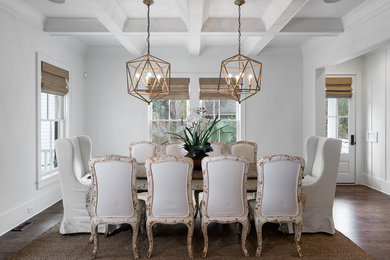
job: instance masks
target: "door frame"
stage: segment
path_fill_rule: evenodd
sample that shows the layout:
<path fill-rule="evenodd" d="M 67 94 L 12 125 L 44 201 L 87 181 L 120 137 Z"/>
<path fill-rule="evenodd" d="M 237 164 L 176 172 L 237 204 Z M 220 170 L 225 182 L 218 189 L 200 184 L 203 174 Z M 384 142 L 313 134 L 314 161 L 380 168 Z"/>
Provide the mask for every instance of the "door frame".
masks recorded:
<path fill-rule="evenodd" d="M 355 81 L 353 86 L 353 95 L 355 95 L 355 137 L 356 141 L 355 148 L 355 183 L 350 184 L 363 184 L 363 147 L 365 138 L 365 134 L 362 133 L 363 118 L 362 117 L 363 113 L 362 108 L 362 68 L 344 69 L 339 68 L 331 69 L 333 68 L 328 68 L 323 70 L 324 78 L 329 75 L 330 76 L 347 76 L 354 77 Z M 325 110 L 325 81 L 319 87 L 316 83 L 316 88 L 321 87 L 323 91 L 324 95 L 316 95 L 316 110 L 321 105 Z M 326 120 L 325 113 L 321 113 L 321 117 L 317 117 L 316 121 L 316 125 L 325 125 Z M 325 136 L 325 126 L 322 132 L 316 134 Z"/>

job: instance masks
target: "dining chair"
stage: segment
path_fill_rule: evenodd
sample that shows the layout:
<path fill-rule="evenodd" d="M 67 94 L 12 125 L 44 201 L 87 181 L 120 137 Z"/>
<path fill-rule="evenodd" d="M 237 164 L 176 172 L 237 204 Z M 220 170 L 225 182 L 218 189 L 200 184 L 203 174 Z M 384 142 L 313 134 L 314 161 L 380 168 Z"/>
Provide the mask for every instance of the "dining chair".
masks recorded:
<path fill-rule="evenodd" d="M 188 153 L 184 148 L 184 142 L 183 142 L 179 140 L 178 141 L 174 141 L 166 143 L 163 146 L 163 151 L 164 155 L 171 156 L 184 156 Z"/>
<path fill-rule="evenodd" d="M 149 141 L 141 141 L 137 142 L 133 142 L 129 144 L 130 156 L 130 157 L 135 159 L 137 163 L 145 163 L 146 160 L 151 157 L 155 157 L 157 154 L 158 145 Z"/>
<path fill-rule="evenodd" d="M 97 231 L 97 227 L 101 224 L 108 224 L 115 225 L 127 223 L 131 225 L 133 230 L 132 239 L 133 252 L 134 258 L 138 258 L 137 239 L 144 202 L 137 199 L 136 176 L 136 163 L 134 159 L 122 156 L 112 155 L 108 156 L 95 158 L 89 161 L 89 166 L 92 176 L 92 199 L 91 203 L 92 207 L 91 216 L 91 236 L 89 242 L 94 244 L 92 259 L 96 256 L 99 244 Z"/>
<path fill-rule="evenodd" d="M 243 141 L 239 141 L 231 143 L 228 146 L 229 154 L 236 156 L 241 156 L 246 157 L 249 161 L 251 163 L 256 163 L 257 157 L 257 153 L 258 147 L 256 143 L 255 142 Z"/>
<path fill-rule="evenodd" d="M 157 223 L 166 224 L 175 224 L 182 223 L 188 226 L 187 247 L 190 258 L 193 258 L 192 245 L 192 239 L 194 227 L 194 211 L 192 197 L 192 182 L 193 162 L 192 158 L 171 156 L 161 156 L 150 158 L 145 163 L 148 186 L 148 193 L 146 205 L 146 213 L 147 217 L 146 226 L 149 243 L 149 248 L 147 256 L 151 257 L 153 249 L 153 225 Z"/>
<path fill-rule="evenodd" d="M 208 156 L 212 156 L 224 154 L 225 148 L 225 144 L 220 142 L 210 142 L 211 146 L 213 150 L 212 152 L 207 153 Z"/>
<path fill-rule="evenodd" d="M 256 200 L 249 200 L 250 211 L 254 216 L 257 234 L 258 246 L 257 244 L 256 256 L 260 256 L 262 249 L 262 227 L 264 223 L 269 222 L 283 224 L 291 222 L 294 223 L 295 235 L 294 239 L 299 256 L 302 257 L 302 252 L 299 243 L 301 237 L 303 220 L 302 219 L 305 197 L 302 187 L 302 179 L 305 161 L 299 157 L 294 157 L 286 155 L 276 155 L 260 158 L 257 163 L 258 179 L 258 183 Z"/>
<path fill-rule="evenodd" d="M 90 231 L 91 221 L 88 211 L 85 206 L 85 197 L 92 183 L 88 167 L 88 161 L 91 157 L 91 152 L 92 146 L 90 138 L 87 136 L 75 136 L 77 137 L 64 138 L 56 140 L 55 147 L 61 184 L 63 211 L 63 215 L 60 227 L 60 234 L 82 233 Z M 104 232 L 104 227 L 99 228 L 99 232 Z"/>
<path fill-rule="evenodd" d="M 247 190 L 247 175 L 249 164 L 249 160 L 243 157 L 238 157 L 230 155 L 220 155 L 218 156 L 211 156 L 203 158 L 202 162 L 203 178 L 203 198 L 201 202 L 201 224 L 204 241 L 203 257 L 207 257 L 208 245 L 208 233 L 207 229 L 208 225 L 213 222 L 222 223 L 241 223 L 243 227 L 241 235 L 241 243 L 244 254 L 247 258 L 249 255 L 246 246 L 246 239 L 249 232 L 249 228 L 250 224 L 248 216 Z"/>
<path fill-rule="evenodd" d="M 318 232 L 323 232 L 331 234 L 335 234 L 335 230 L 333 218 L 333 205 L 336 187 L 337 178 L 342 141 L 339 139 L 311 136 L 306 141 L 305 156 L 306 164 L 302 186 L 305 193 L 306 193 L 307 199 L 303 216 L 304 221 L 303 228 L 303 232 L 313 233 Z"/>

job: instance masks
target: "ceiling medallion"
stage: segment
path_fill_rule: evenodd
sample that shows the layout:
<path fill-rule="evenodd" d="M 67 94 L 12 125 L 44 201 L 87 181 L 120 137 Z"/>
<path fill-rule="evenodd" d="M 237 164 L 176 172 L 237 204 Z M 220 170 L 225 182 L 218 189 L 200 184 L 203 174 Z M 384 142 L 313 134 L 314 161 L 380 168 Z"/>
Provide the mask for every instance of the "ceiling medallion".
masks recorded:
<path fill-rule="evenodd" d="M 149 104 L 154 101 L 170 93 L 170 73 L 171 75 L 170 63 L 165 61 L 150 54 L 150 7 L 153 3 L 153 0 L 144 0 L 143 3 L 148 6 L 147 15 L 147 54 L 127 62 L 126 65 L 128 94 L 129 94 Z"/>
<path fill-rule="evenodd" d="M 219 77 L 218 92 L 222 94 L 230 97 L 240 103 L 254 95 L 261 90 L 261 81 L 262 63 L 241 54 L 241 7 L 245 2 L 245 0 L 237 0 L 234 2 L 238 7 L 238 54 L 232 57 L 226 59 L 221 62 L 220 74 Z"/>

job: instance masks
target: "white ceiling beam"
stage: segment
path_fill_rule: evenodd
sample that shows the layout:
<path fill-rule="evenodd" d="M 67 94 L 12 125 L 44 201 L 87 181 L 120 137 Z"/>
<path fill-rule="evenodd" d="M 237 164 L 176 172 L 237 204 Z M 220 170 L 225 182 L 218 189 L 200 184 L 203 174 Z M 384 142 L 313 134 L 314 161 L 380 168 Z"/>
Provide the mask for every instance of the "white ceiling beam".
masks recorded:
<path fill-rule="evenodd" d="M 128 19 L 126 15 L 116 1 L 108 0 L 84 0 L 88 8 L 93 12 L 96 17 L 103 25 L 107 30 L 113 34 L 116 38 L 131 54 L 136 55 L 141 55 L 142 51 L 130 41 L 124 33 L 123 29 Z"/>
<path fill-rule="evenodd" d="M 205 0 L 188 0 L 188 27 L 189 35 L 187 45 L 188 50 L 191 56 L 200 56 L 202 44 L 201 39 L 201 34 L 204 18 L 204 14 L 206 10 L 205 5 L 209 2 Z"/>
<path fill-rule="evenodd" d="M 245 53 L 251 56 L 255 56 L 270 43 L 275 36 L 291 21 L 298 12 L 298 11 L 302 9 L 309 0 L 276 0 L 272 1 L 264 16 L 263 21 L 267 28 L 267 32 L 265 34 L 260 40 L 249 49 L 244 47 Z"/>
<path fill-rule="evenodd" d="M 340 18 L 293 18 L 281 31 L 279 34 L 286 35 L 307 35 L 307 34 L 311 35 L 332 36 L 337 35 L 344 32 L 343 24 Z"/>

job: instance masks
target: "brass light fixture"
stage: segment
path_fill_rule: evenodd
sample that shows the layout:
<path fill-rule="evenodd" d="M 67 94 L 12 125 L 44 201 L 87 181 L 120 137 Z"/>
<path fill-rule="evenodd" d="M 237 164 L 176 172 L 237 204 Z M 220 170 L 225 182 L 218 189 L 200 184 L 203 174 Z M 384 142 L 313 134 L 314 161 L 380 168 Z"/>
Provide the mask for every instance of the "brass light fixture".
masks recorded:
<path fill-rule="evenodd" d="M 143 3 L 148 7 L 147 14 L 147 54 L 127 62 L 126 64 L 127 78 L 127 84 L 128 94 L 129 94 L 149 104 L 154 101 L 170 93 L 170 73 L 171 75 L 170 63 L 156 57 L 150 54 L 150 6 L 155 1 L 151 0 L 144 0 Z"/>
<path fill-rule="evenodd" d="M 240 103 L 252 96 L 261 90 L 261 81 L 262 63 L 241 54 L 241 7 L 245 2 L 245 0 L 237 0 L 234 2 L 238 7 L 238 54 L 222 61 L 220 71 L 218 88 L 218 92 L 231 98 Z"/>

